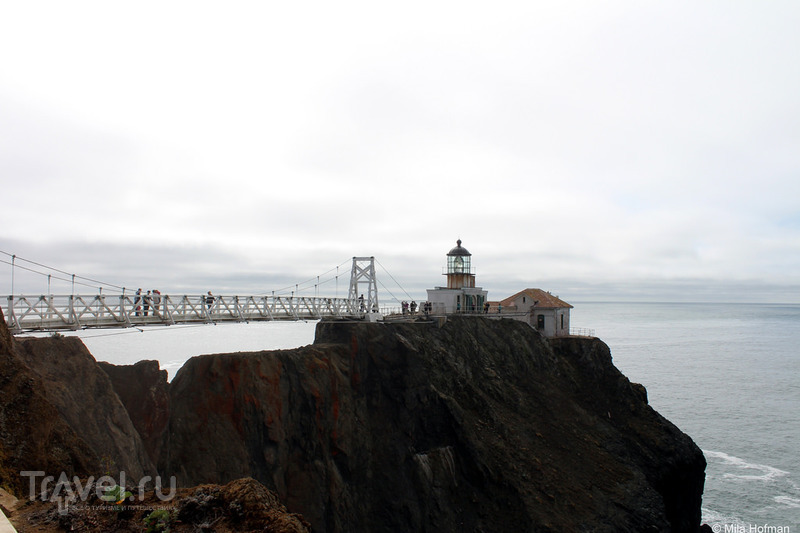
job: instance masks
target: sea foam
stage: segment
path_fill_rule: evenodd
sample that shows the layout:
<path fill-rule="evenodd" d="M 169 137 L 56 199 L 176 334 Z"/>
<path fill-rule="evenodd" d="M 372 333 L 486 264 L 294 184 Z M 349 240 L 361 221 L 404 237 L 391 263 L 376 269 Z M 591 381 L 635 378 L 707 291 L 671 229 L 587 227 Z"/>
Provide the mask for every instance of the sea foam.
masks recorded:
<path fill-rule="evenodd" d="M 767 465 L 748 462 L 744 459 L 727 454 L 723 452 L 716 451 L 702 450 L 707 459 L 719 459 L 724 465 L 729 465 L 738 469 L 733 472 L 727 472 L 723 474 L 723 478 L 730 479 L 737 479 L 753 481 L 770 481 L 782 477 L 787 476 L 789 472 Z M 748 473 L 754 471 L 759 473 Z"/>

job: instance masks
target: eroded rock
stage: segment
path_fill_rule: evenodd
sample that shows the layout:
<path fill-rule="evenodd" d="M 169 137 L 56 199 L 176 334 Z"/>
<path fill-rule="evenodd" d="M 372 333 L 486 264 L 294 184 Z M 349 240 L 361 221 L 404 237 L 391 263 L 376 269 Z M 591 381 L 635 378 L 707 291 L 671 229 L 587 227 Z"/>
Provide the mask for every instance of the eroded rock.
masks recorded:
<path fill-rule="evenodd" d="M 103 467 L 117 477 L 123 470 L 128 479 L 137 480 L 145 476 L 156 476 L 155 465 L 148 456 L 141 438 L 134 427 L 107 374 L 103 371 L 78 337 L 51 336 L 44 338 L 22 338 L 17 340 L 17 351 L 27 365 L 40 379 L 43 394 L 56 407 L 63 418 L 69 425 L 92 449 L 101 460 Z"/>
<path fill-rule="evenodd" d="M 518 530 L 541 531 L 697 531 L 706 460 L 691 439 L 649 407 L 641 386 L 633 385 L 613 366 L 607 345 L 596 339 L 545 340 L 529 327 L 518 322 L 467 318 L 449 320 L 440 328 L 428 323 L 384 324 L 321 322 L 314 345 L 293 350 L 198 356 L 188 361 L 170 385 L 172 415 L 159 465 L 163 475 L 177 475 L 181 484 L 220 483 L 250 475 L 274 490 L 291 511 L 301 513 L 317 531 L 501 531 Z"/>
<path fill-rule="evenodd" d="M 49 400 L 45 392 L 45 387 L 38 375 L 30 369 L 19 354 L 15 343 L 7 328 L 3 314 L 0 309 L 0 485 L 20 498 L 27 498 L 29 494 L 29 479 L 19 474 L 24 471 L 44 471 L 56 476 L 63 472 L 70 476 L 87 474 L 99 467 L 99 456 L 63 418 L 56 406 Z"/>
<path fill-rule="evenodd" d="M 139 361 L 133 365 L 115 365 L 105 362 L 98 362 L 99 367 L 109 376 L 113 387 L 126 410 L 141 439 L 147 453 L 153 464 L 157 463 L 161 450 L 164 432 L 168 426 L 170 413 L 167 374 L 166 370 L 161 370 L 157 361 Z"/>

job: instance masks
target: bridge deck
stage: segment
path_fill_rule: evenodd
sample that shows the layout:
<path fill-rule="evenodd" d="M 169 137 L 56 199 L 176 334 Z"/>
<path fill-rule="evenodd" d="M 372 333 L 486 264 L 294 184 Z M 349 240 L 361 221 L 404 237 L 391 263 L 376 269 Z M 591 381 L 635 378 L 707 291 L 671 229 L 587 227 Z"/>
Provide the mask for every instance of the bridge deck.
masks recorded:
<path fill-rule="evenodd" d="M 12 332 L 71 330 L 90 328 L 114 328 L 153 325 L 166 325 L 192 323 L 234 322 L 320 319 L 324 317 L 364 318 L 367 314 L 362 301 L 343 298 L 284 296 L 213 296 L 213 300 L 205 296 L 183 296 L 156 295 L 147 300 L 141 295 L 73 295 L 9 296 L 4 311 L 7 323 Z"/>

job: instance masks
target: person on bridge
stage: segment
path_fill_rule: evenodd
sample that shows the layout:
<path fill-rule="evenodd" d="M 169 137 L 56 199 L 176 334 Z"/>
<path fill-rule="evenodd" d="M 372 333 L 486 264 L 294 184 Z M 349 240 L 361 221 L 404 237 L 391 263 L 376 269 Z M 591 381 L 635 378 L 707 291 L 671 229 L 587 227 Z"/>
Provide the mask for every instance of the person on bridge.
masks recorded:
<path fill-rule="evenodd" d="M 207 307 L 208 311 L 210 311 L 215 299 L 211 291 L 208 291 L 206 298 L 205 296 L 205 300 Z"/>
<path fill-rule="evenodd" d="M 140 308 L 141 297 L 141 293 L 142 289 L 140 288 L 136 290 L 134 301 L 135 316 L 139 316 L 141 307 Z"/>
<path fill-rule="evenodd" d="M 153 313 L 154 315 L 158 315 L 160 316 L 159 312 L 159 308 L 161 303 L 161 294 L 159 290 L 156 289 L 152 291 L 153 295 Z"/>

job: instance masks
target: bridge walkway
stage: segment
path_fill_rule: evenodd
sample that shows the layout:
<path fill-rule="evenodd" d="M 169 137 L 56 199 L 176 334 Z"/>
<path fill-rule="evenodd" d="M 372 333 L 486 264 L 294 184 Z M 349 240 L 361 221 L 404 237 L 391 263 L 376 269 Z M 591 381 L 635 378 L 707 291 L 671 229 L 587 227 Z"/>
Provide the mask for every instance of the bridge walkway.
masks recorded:
<path fill-rule="evenodd" d="M 145 296 L 132 294 L 118 295 L 95 294 L 91 295 L 28 295 L 8 296 L 4 311 L 7 323 L 11 332 L 73 330 L 89 328 L 119 328 L 143 326 L 200 323 L 263 321 L 283 320 L 313 320 L 327 317 L 361 319 L 370 314 L 363 300 L 346 298 L 290 296 L 158 295 L 146 300 Z"/>

